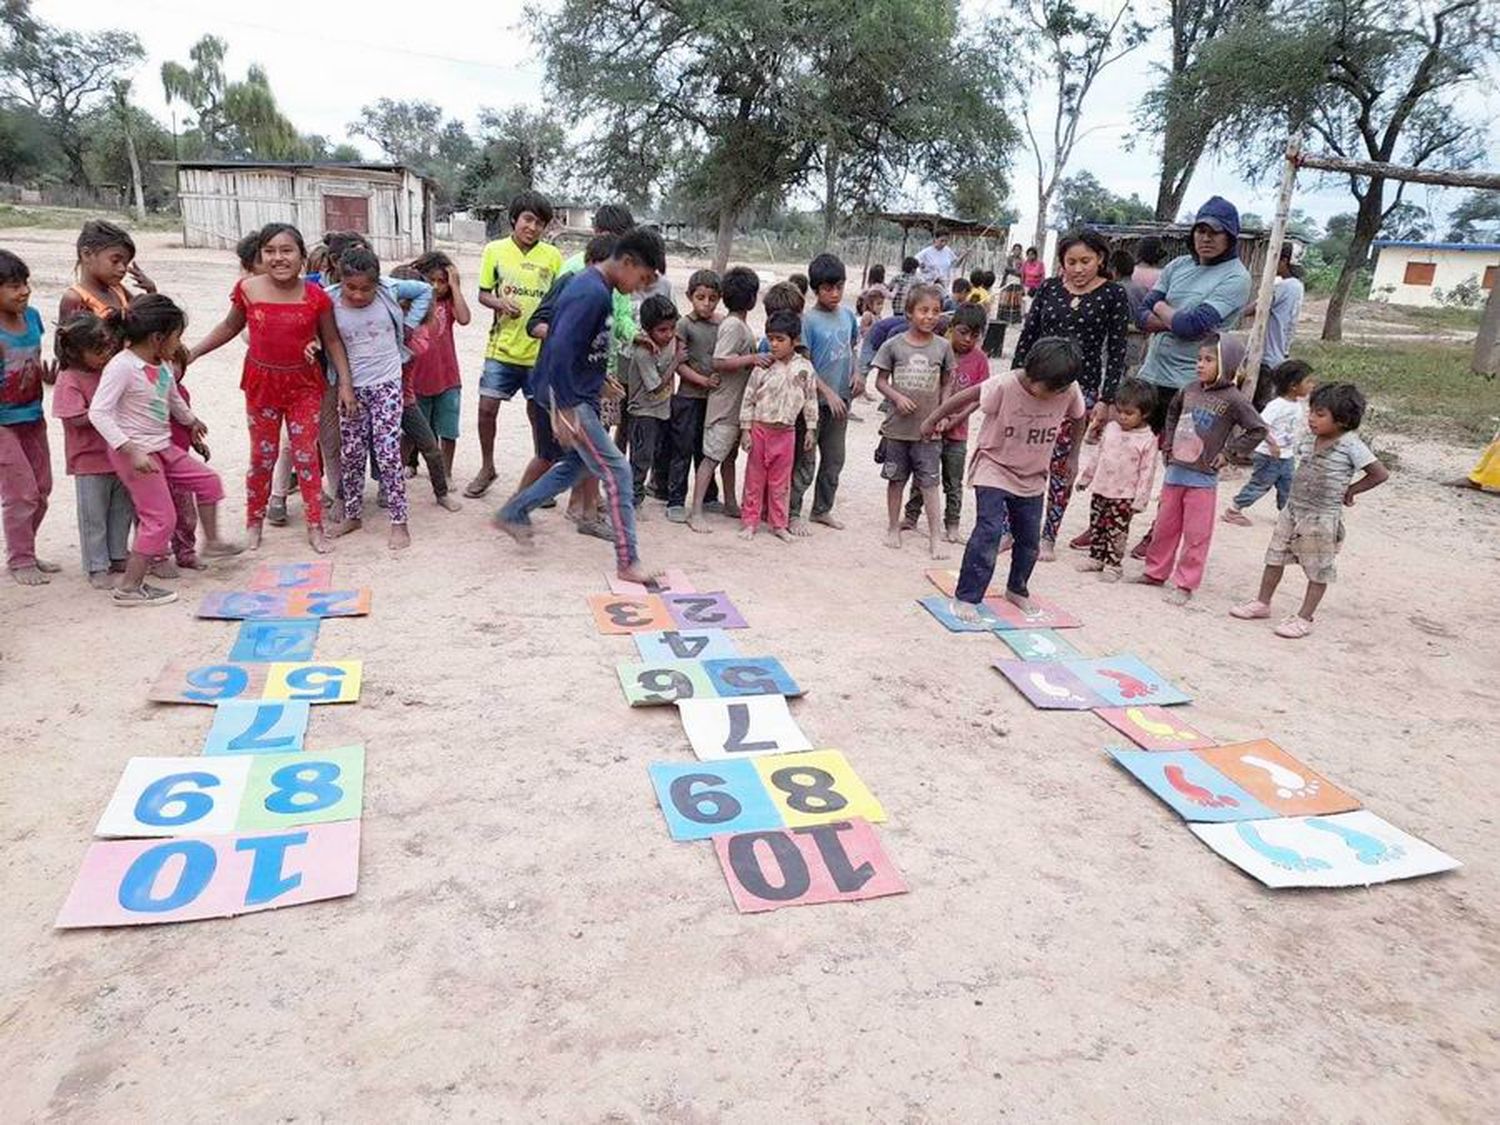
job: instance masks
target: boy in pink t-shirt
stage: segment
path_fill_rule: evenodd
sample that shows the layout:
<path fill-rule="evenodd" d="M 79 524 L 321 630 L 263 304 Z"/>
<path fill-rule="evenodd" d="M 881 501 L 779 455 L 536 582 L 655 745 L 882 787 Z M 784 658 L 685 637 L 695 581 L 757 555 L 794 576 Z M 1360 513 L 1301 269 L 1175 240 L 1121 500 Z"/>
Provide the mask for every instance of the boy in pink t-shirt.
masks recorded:
<path fill-rule="evenodd" d="M 988 591 L 1002 539 L 1008 534 L 1014 542 L 1005 598 L 1026 612 L 1032 612 L 1028 583 L 1039 554 L 1041 521 L 1051 456 L 1063 425 L 1072 426 L 1074 442 L 1069 471 L 1075 473 L 1088 411 L 1076 381 L 1083 359 L 1076 343 L 1064 337 L 1045 337 L 1032 346 L 1021 372 L 994 378 L 949 398 L 924 422 L 924 432 L 939 432 L 966 418 L 977 407 L 985 416 L 970 463 L 969 479 L 976 493 L 977 520 L 965 551 L 952 610 L 961 621 L 978 621 L 978 607 Z"/>

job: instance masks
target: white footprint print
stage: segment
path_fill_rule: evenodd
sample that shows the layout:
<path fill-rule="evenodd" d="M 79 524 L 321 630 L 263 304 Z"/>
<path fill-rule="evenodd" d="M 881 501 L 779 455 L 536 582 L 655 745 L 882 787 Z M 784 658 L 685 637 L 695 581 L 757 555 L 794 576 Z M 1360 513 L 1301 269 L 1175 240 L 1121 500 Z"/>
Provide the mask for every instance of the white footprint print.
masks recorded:
<path fill-rule="evenodd" d="M 1262 770 L 1267 773 L 1276 789 L 1277 795 L 1283 799 L 1306 799 L 1314 797 L 1320 788 L 1318 780 L 1304 777 L 1300 774 L 1277 763 L 1252 755 L 1243 755 L 1240 760 L 1246 764 Z"/>
<path fill-rule="evenodd" d="M 1038 657 L 1050 657 L 1056 654 L 1058 651 L 1057 645 L 1047 637 L 1035 637 L 1032 642 L 1035 653 Z"/>
<path fill-rule="evenodd" d="M 1078 698 L 1072 690 L 1052 684 L 1043 673 L 1032 672 L 1028 677 L 1031 683 L 1037 691 L 1053 699 L 1070 701 Z"/>

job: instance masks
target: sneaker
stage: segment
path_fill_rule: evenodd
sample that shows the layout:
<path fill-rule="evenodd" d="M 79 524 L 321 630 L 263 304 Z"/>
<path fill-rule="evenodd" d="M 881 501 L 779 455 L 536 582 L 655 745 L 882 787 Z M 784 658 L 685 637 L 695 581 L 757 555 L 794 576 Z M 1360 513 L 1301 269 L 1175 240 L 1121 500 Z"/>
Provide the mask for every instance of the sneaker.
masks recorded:
<path fill-rule="evenodd" d="M 682 505 L 671 505 L 666 510 L 666 517 L 669 522 L 681 524 L 686 523 L 688 518 L 688 513 L 686 507 Z"/>
<path fill-rule="evenodd" d="M 554 497 L 543 501 L 537 507 L 541 509 L 555 509 L 558 505 L 558 500 Z"/>
<path fill-rule="evenodd" d="M 1272 609 L 1269 604 L 1256 599 L 1236 605 L 1229 610 L 1230 615 L 1240 620 L 1252 620 L 1269 618 Z"/>
<path fill-rule="evenodd" d="M 1080 572 L 1101 572 L 1105 569 L 1105 565 L 1101 560 L 1093 558 L 1089 558 L 1076 563 L 1076 569 Z"/>
<path fill-rule="evenodd" d="M 595 537 L 610 542 L 614 542 L 614 533 L 609 520 L 601 518 L 591 520 L 580 520 L 576 525 L 576 529 L 579 534 Z"/>
<path fill-rule="evenodd" d="M 1099 574 L 1099 581 L 1106 583 L 1117 583 L 1121 581 L 1123 577 L 1123 570 L 1119 567 L 1104 567 Z"/>
<path fill-rule="evenodd" d="M 1088 550 L 1093 544 L 1092 530 L 1086 530 L 1068 542 L 1069 549 L 1078 550 Z"/>
<path fill-rule="evenodd" d="M 1175 606 L 1185 606 L 1191 601 L 1193 596 L 1192 591 L 1174 585 L 1164 594 L 1163 599 L 1167 604 Z"/>
<path fill-rule="evenodd" d="M 176 592 L 142 583 L 138 589 L 132 590 L 115 589 L 112 594 L 112 600 L 115 605 L 126 608 L 146 606 L 160 606 L 175 602 L 179 598 Z"/>
<path fill-rule="evenodd" d="M 273 526 L 280 527 L 286 526 L 288 522 L 288 513 L 287 498 L 274 496 L 270 499 L 265 520 Z"/>
<path fill-rule="evenodd" d="M 1274 628 L 1273 632 L 1278 637 L 1289 639 L 1301 639 L 1309 636 L 1313 628 L 1313 622 L 1298 615 L 1293 615 L 1286 618 Z"/>

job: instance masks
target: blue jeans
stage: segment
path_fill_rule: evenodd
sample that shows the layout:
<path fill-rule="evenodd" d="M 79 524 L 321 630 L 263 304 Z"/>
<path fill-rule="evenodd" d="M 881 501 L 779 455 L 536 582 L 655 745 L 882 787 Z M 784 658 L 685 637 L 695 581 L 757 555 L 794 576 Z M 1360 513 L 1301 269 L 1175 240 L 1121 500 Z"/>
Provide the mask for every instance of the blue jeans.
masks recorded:
<path fill-rule="evenodd" d="M 1014 538 L 1006 590 L 1021 596 L 1028 596 L 1028 582 L 1038 557 L 1044 496 L 1018 496 L 1000 488 L 975 486 L 977 521 L 966 546 L 956 590 L 957 600 L 977 604 L 983 601 L 992 579 L 1001 538 L 1008 532 Z"/>
<path fill-rule="evenodd" d="M 580 434 L 576 443 L 542 476 L 526 489 L 510 499 L 499 511 L 499 519 L 507 523 L 529 525 L 529 513 L 546 501 L 567 490 L 585 473 L 600 479 L 605 501 L 605 510 L 613 528 L 618 568 L 622 569 L 639 561 L 633 496 L 633 483 L 629 462 L 616 446 L 600 421 L 597 410 L 589 404 L 579 404 L 575 412 Z"/>
<path fill-rule="evenodd" d="M 1253 468 L 1251 477 L 1234 498 L 1231 505 L 1236 509 L 1242 510 L 1250 506 L 1274 487 L 1276 492 L 1276 505 L 1279 510 L 1287 506 L 1295 464 L 1294 458 L 1284 458 L 1258 453 L 1253 456 Z"/>

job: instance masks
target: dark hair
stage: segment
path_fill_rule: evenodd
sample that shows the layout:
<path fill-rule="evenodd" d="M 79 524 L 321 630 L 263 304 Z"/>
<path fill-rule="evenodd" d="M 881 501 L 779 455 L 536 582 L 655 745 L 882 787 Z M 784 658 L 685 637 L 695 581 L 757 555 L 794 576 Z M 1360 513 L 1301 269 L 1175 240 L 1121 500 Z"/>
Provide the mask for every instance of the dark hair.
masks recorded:
<path fill-rule="evenodd" d="M 982 285 L 986 288 L 992 288 L 996 282 L 997 276 L 993 270 L 985 269 L 983 273 Z"/>
<path fill-rule="evenodd" d="M 634 226 L 619 237 L 612 255 L 614 259 L 622 259 L 628 256 L 660 273 L 666 270 L 665 246 L 661 235 L 654 229 L 643 226 Z"/>
<path fill-rule="evenodd" d="M 324 239 L 332 263 L 336 266 L 348 251 L 355 248 L 372 249 L 365 235 L 354 231 L 337 231 L 325 233 Z"/>
<path fill-rule="evenodd" d="M 132 260 L 137 253 L 134 241 L 125 229 L 109 220 L 87 220 L 83 225 L 76 241 L 77 256 L 80 263 L 85 252 L 95 253 L 117 246 L 126 250 Z"/>
<path fill-rule="evenodd" d="M 593 218 L 593 229 L 599 233 L 621 235 L 635 225 L 634 217 L 629 208 L 622 204 L 605 204 L 596 209 Z"/>
<path fill-rule="evenodd" d="M 584 264 L 591 265 L 606 260 L 613 255 L 619 237 L 613 234 L 603 233 L 593 236 L 584 248 Z"/>
<path fill-rule="evenodd" d="M 941 305 L 943 297 L 940 287 L 933 284 L 922 283 L 910 287 L 905 296 L 905 301 L 902 312 L 910 317 L 920 301 L 930 299 Z"/>
<path fill-rule="evenodd" d="M 332 262 L 332 256 L 326 244 L 320 242 L 312 247 L 308 254 L 305 264 L 306 271 L 310 274 L 315 272 L 321 274 L 327 270 Z"/>
<path fill-rule="evenodd" d="M 1281 396 L 1314 374 L 1312 365 L 1300 360 L 1287 360 L 1280 364 L 1269 373 L 1276 396 Z"/>
<path fill-rule="evenodd" d="M 1100 276 L 1109 277 L 1109 247 L 1107 241 L 1096 231 L 1091 228 L 1075 228 L 1062 235 L 1058 241 L 1056 251 L 1057 260 L 1061 262 L 1069 249 L 1079 245 L 1083 245 L 1097 255 L 1099 259 L 1098 269 Z"/>
<path fill-rule="evenodd" d="M 256 231 L 245 235 L 237 242 L 235 251 L 242 269 L 249 271 L 254 269 L 259 259 L 261 245 L 260 232 Z"/>
<path fill-rule="evenodd" d="M 1118 388 L 1114 402 L 1115 408 L 1134 408 L 1140 411 L 1142 415 L 1149 418 L 1155 406 L 1156 400 L 1156 392 L 1152 385 L 1139 379 L 1131 378 L 1123 381 Z"/>
<path fill-rule="evenodd" d="M 883 283 L 885 278 L 886 271 L 883 263 L 875 263 L 868 268 L 866 280 L 867 284 L 871 286 Z"/>
<path fill-rule="evenodd" d="M 1165 260 L 1167 256 L 1164 245 L 1159 237 L 1153 235 L 1149 235 L 1140 239 L 1136 245 L 1135 254 L 1136 261 L 1149 267 L 1156 267 L 1161 265 Z"/>
<path fill-rule="evenodd" d="M 954 294 L 961 296 L 967 294 L 973 286 L 968 279 L 961 277 L 955 277 L 951 283 L 951 289 Z"/>
<path fill-rule="evenodd" d="M 908 274 L 916 272 L 919 267 L 919 263 L 915 257 L 908 256 L 903 259 L 902 266 L 902 272 Z"/>
<path fill-rule="evenodd" d="M 1120 247 L 1111 252 L 1108 262 L 1109 271 L 1116 280 L 1127 278 L 1132 274 L 1135 266 L 1135 257 L 1127 250 Z"/>
<path fill-rule="evenodd" d="M 552 204 L 546 196 L 539 192 L 529 190 L 520 192 L 511 199 L 508 213 L 510 222 L 513 228 L 524 212 L 532 212 L 545 226 L 551 224 L 554 214 Z"/>
<path fill-rule="evenodd" d="M 972 287 L 982 287 L 984 284 L 984 270 L 977 267 L 970 271 L 969 278 Z"/>
<path fill-rule="evenodd" d="M 805 297 L 810 285 L 809 279 L 807 275 L 802 273 L 793 273 L 788 277 L 787 282 L 799 290 L 800 294 Z"/>
<path fill-rule="evenodd" d="M 54 351 L 61 367 L 66 368 L 83 369 L 86 351 L 104 351 L 112 354 L 118 346 L 115 332 L 107 322 L 91 312 L 84 311 L 74 315 L 58 326 L 54 334 Z"/>
<path fill-rule="evenodd" d="M 774 334 L 787 336 L 794 341 L 800 337 L 801 327 L 801 317 L 795 311 L 780 309 L 767 315 L 765 330 L 767 337 Z"/>
<path fill-rule="evenodd" d="M 977 334 L 983 333 L 988 319 L 983 306 L 977 303 L 970 302 L 961 304 L 954 310 L 949 322 L 950 327 L 961 326 L 965 327 Z"/>
<path fill-rule="evenodd" d="M 840 284 L 846 282 L 846 272 L 844 264 L 837 256 L 830 253 L 816 255 L 809 264 L 807 274 L 810 285 L 815 289 L 820 289 L 826 285 Z"/>
<path fill-rule="evenodd" d="M 1077 344 L 1068 337 L 1051 336 L 1038 339 L 1028 351 L 1024 366 L 1026 375 L 1054 391 L 1063 390 L 1076 381 L 1082 367 L 1082 354 Z"/>
<path fill-rule="evenodd" d="M 0 284 L 11 284 L 29 281 L 30 269 L 20 257 L 9 251 L 0 248 Z"/>
<path fill-rule="evenodd" d="M 666 296 L 658 294 L 648 297 L 640 306 L 639 315 L 641 327 L 648 331 L 664 323 L 677 321 L 679 314 L 674 302 Z"/>
<path fill-rule="evenodd" d="M 450 256 L 441 251 L 430 251 L 420 256 L 411 263 L 412 268 L 424 278 L 429 274 L 448 271 L 454 264 Z"/>
<path fill-rule="evenodd" d="M 401 264 L 391 269 L 390 277 L 403 280 L 424 280 L 422 275 L 412 264 Z"/>
<path fill-rule="evenodd" d="M 349 249 L 338 258 L 338 271 L 341 279 L 353 275 L 371 277 L 378 282 L 381 271 L 381 265 L 378 257 L 370 248 L 357 246 Z"/>
<path fill-rule="evenodd" d="M 760 280 L 755 271 L 745 266 L 737 266 L 727 270 L 722 279 L 722 294 L 725 305 L 732 312 L 746 312 L 754 307 L 759 290 Z"/>
<path fill-rule="evenodd" d="M 939 238 L 948 237 L 950 233 L 947 228 L 940 226 L 933 227 L 933 239 L 935 240 Z"/>
<path fill-rule="evenodd" d="M 262 249 L 273 238 L 283 234 L 289 236 L 294 242 L 304 260 L 307 256 L 307 251 L 304 239 L 298 228 L 291 224 L 279 222 L 271 222 L 262 227 L 258 234 L 258 249 Z M 358 239 L 368 247 L 368 242 L 363 235 L 352 232 L 344 232 Z"/>
<path fill-rule="evenodd" d="M 779 311 L 788 311 L 800 314 L 805 304 L 805 295 L 796 285 L 789 281 L 782 281 L 774 284 L 768 288 L 762 300 L 762 304 L 767 316 Z"/>
<path fill-rule="evenodd" d="M 186 314 L 171 298 L 159 293 L 138 295 L 132 298 L 121 313 L 110 321 L 118 338 L 128 345 L 138 343 L 156 334 L 170 335 L 186 328 Z"/>
<path fill-rule="evenodd" d="M 716 294 L 721 294 L 721 280 L 717 272 L 711 269 L 700 269 L 693 272 L 688 281 L 687 290 L 689 297 L 699 288 L 709 288 Z"/>
<path fill-rule="evenodd" d="M 1029 255 L 1038 255 L 1039 253 L 1038 249 L 1034 246 L 1027 247 L 1026 253 Z"/>
<path fill-rule="evenodd" d="M 1365 397 L 1353 383 L 1330 383 L 1320 386 L 1312 392 L 1309 402 L 1310 408 L 1326 410 L 1340 429 L 1346 432 L 1356 430 L 1362 422 L 1367 406 Z"/>

